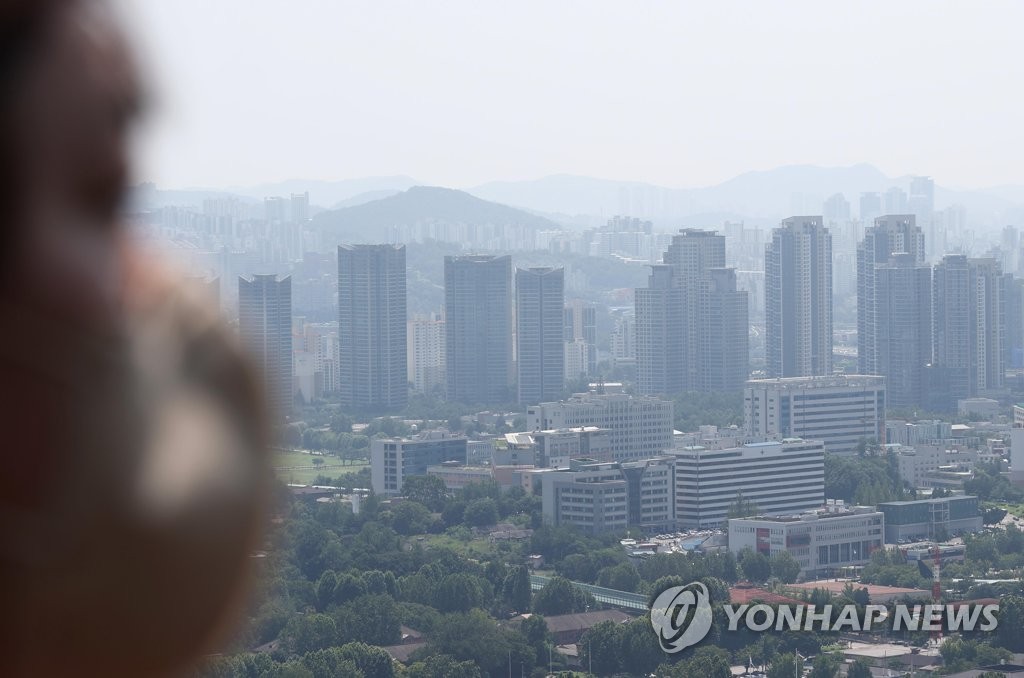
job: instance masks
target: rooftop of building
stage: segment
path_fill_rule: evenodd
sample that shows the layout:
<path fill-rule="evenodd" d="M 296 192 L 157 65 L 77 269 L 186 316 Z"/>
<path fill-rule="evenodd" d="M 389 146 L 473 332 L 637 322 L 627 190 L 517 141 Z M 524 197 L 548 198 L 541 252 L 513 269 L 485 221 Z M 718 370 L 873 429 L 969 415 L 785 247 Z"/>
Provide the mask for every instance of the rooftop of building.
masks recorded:
<path fill-rule="evenodd" d="M 887 506 L 901 506 L 950 501 L 972 499 L 976 501 L 978 497 L 973 495 L 958 495 L 954 496 L 908 500 L 885 502 L 878 503 L 878 507 Z"/>
<path fill-rule="evenodd" d="M 403 437 L 387 438 L 376 439 L 382 442 L 403 443 L 427 442 L 431 441 L 452 440 L 467 440 L 464 434 L 451 432 L 445 429 L 437 429 L 435 430 L 424 431 Z"/>
<path fill-rule="evenodd" d="M 796 389 L 819 388 L 831 388 L 853 386 L 884 386 L 885 377 L 873 375 L 827 375 L 823 376 L 789 377 L 747 380 L 746 385 L 750 387 L 764 387 L 773 386 Z"/>
<path fill-rule="evenodd" d="M 876 508 L 869 506 L 848 505 L 842 504 L 825 505 L 819 509 L 791 515 L 775 516 L 762 515 L 743 518 L 735 518 L 730 520 L 742 521 L 746 520 L 753 521 L 779 523 L 791 523 L 816 521 L 873 513 L 877 513 Z"/>

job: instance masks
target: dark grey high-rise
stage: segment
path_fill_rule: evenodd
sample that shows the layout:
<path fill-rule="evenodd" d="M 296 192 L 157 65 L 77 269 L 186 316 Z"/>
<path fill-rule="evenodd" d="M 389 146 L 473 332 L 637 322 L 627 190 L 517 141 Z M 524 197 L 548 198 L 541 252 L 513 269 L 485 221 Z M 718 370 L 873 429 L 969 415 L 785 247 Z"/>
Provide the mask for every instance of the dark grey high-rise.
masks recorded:
<path fill-rule="evenodd" d="M 509 389 L 512 353 L 512 300 L 511 257 L 507 256 L 468 255 L 445 257 L 446 367 L 447 400 L 464 404 L 493 405 L 506 403 L 511 400 Z"/>
<path fill-rule="evenodd" d="M 944 409 L 955 409 L 956 400 L 990 393 L 1004 386 L 1005 296 L 1005 278 L 998 263 L 993 259 L 970 259 L 963 255 L 947 255 L 934 267 L 933 280 L 934 327 L 933 383 L 929 387 L 937 393 L 944 392 Z"/>
<path fill-rule="evenodd" d="M 408 399 L 406 289 L 406 251 L 404 245 L 343 245 L 338 248 L 338 299 L 339 321 L 338 339 L 340 395 L 342 406 L 395 410 L 405 407 Z"/>
<path fill-rule="evenodd" d="M 766 246 L 765 270 L 766 312 L 766 366 L 770 377 L 795 377 L 828 375 L 832 373 L 832 255 L 831 236 L 819 216 L 795 216 L 784 220 L 779 228 L 773 230 L 771 243 Z"/>
<path fill-rule="evenodd" d="M 525 405 L 555 401 L 561 397 L 565 382 L 564 355 L 564 268 L 531 268 L 527 269 L 516 269 L 516 316 L 517 338 L 518 403 Z"/>
<path fill-rule="evenodd" d="M 885 374 L 879 365 L 878 350 L 876 335 L 876 300 L 875 270 L 878 265 L 887 265 L 894 254 L 907 253 L 915 266 L 925 263 L 925 242 L 921 229 L 917 226 L 914 215 L 889 215 L 876 218 L 873 225 L 867 229 L 857 251 L 857 288 L 858 374 Z M 930 345 L 930 335 L 920 339 Z"/>
<path fill-rule="evenodd" d="M 275 417 L 281 417 L 293 410 L 294 402 L 293 381 L 291 276 L 278 280 L 276 275 L 256 275 L 249 279 L 240 276 L 238 283 L 240 339 L 259 367 L 268 404 Z"/>
<path fill-rule="evenodd" d="M 873 312 L 872 335 L 869 343 L 873 352 L 873 371 L 867 373 L 886 376 L 886 401 L 888 408 L 907 409 L 925 406 L 927 399 L 926 368 L 931 363 L 932 341 L 932 286 L 931 267 L 915 259 L 913 254 L 902 252 L 892 255 L 886 264 L 875 264 L 873 275 Z"/>
<path fill-rule="evenodd" d="M 645 394 L 669 394 L 690 391 L 711 391 L 740 389 L 749 375 L 747 293 L 736 289 L 735 270 L 725 268 L 725 237 L 711 231 L 684 229 L 674 237 L 663 258 L 664 263 L 653 267 L 647 287 L 635 290 L 637 371 L 638 390 Z"/>

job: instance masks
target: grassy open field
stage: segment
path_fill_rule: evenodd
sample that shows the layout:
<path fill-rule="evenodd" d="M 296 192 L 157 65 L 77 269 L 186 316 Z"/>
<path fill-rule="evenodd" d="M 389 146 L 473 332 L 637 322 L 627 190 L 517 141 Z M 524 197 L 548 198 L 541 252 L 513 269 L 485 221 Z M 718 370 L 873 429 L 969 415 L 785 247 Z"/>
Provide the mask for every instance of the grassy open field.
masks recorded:
<path fill-rule="evenodd" d="M 272 454 L 272 465 L 278 478 L 288 483 L 303 484 L 311 484 L 318 475 L 335 476 L 350 472 L 357 472 L 368 464 L 364 461 L 360 461 L 354 464 L 346 463 L 342 466 L 342 460 L 335 456 L 322 456 L 300 451 L 274 450 Z M 322 460 L 323 464 L 319 468 L 314 464 L 313 459 Z"/>

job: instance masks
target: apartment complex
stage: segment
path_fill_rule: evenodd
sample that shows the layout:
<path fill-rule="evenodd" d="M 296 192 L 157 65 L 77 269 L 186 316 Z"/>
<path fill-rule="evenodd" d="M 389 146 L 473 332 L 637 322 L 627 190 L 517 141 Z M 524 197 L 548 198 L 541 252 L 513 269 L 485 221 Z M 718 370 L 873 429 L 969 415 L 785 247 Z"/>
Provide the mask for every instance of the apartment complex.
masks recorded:
<path fill-rule="evenodd" d="M 733 519 L 729 520 L 729 551 L 736 553 L 748 548 L 769 557 L 787 551 L 800 565 L 802 577 L 810 579 L 837 575 L 843 568 L 868 565 L 873 552 L 883 547 L 885 517 L 883 513 L 867 507 L 847 507 L 839 503 L 831 503 L 822 509 L 798 515 Z"/>
<path fill-rule="evenodd" d="M 533 431 L 587 427 L 596 427 L 607 430 L 610 436 L 612 458 L 617 461 L 649 458 L 663 453 L 672 446 L 673 428 L 673 402 L 647 396 L 633 396 L 625 394 L 603 394 L 590 392 L 575 395 L 565 400 L 534 405 L 527 409 L 527 429 Z"/>
<path fill-rule="evenodd" d="M 689 446 L 671 450 L 675 463 L 675 496 L 677 521 L 680 527 L 701 529 L 725 525 L 730 507 L 741 497 L 755 504 L 764 515 L 788 515 L 818 508 L 824 504 L 824 445 L 819 441 L 788 439 L 783 441 L 751 443 L 719 448 Z"/>
<path fill-rule="evenodd" d="M 374 493 L 382 495 L 396 495 L 402 492 L 404 480 L 409 477 L 426 475 L 429 467 L 442 465 L 446 462 L 466 462 L 467 454 L 467 442 L 465 437 L 443 431 L 425 432 L 413 438 L 389 439 L 372 439 L 370 448 L 371 480 Z"/>
<path fill-rule="evenodd" d="M 854 453 L 861 442 L 884 442 L 885 428 L 886 391 L 884 377 L 859 375 L 756 380 L 747 381 L 744 391 L 744 419 L 746 433 L 753 437 L 775 440 L 792 437 L 821 440 L 830 452 L 840 454 Z"/>
<path fill-rule="evenodd" d="M 735 270 L 725 268 L 725 237 L 712 231 L 685 229 L 674 236 L 661 264 L 652 266 L 647 288 L 635 289 L 636 354 L 638 391 L 645 394 L 665 394 L 689 391 L 725 390 L 738 388 L 749 373 L 748 310 L 747 292 L 737 289 Z"/>

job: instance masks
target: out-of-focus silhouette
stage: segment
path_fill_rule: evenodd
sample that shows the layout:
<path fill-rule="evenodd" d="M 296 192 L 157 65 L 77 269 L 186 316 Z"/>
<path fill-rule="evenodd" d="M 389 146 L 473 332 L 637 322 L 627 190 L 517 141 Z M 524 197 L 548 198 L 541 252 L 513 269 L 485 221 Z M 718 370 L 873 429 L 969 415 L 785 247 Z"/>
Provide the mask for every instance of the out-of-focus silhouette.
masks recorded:
<path fill-rule="evenodd" d="M 244 588 L 246 561 L 257 542 L 268 473 L 265 466 L 262 402 L 247 366 L 213 311 L 134 249 L 117 217 L 128 174 L 127 132 L 139 106 L 139 87 L 128 50 L 104 4 L 90 0 L 0 0 L 0 349 L 0 624 L 0 675 L 161 675 L 181 670 L 212 645 L 228 625 Z"/>

